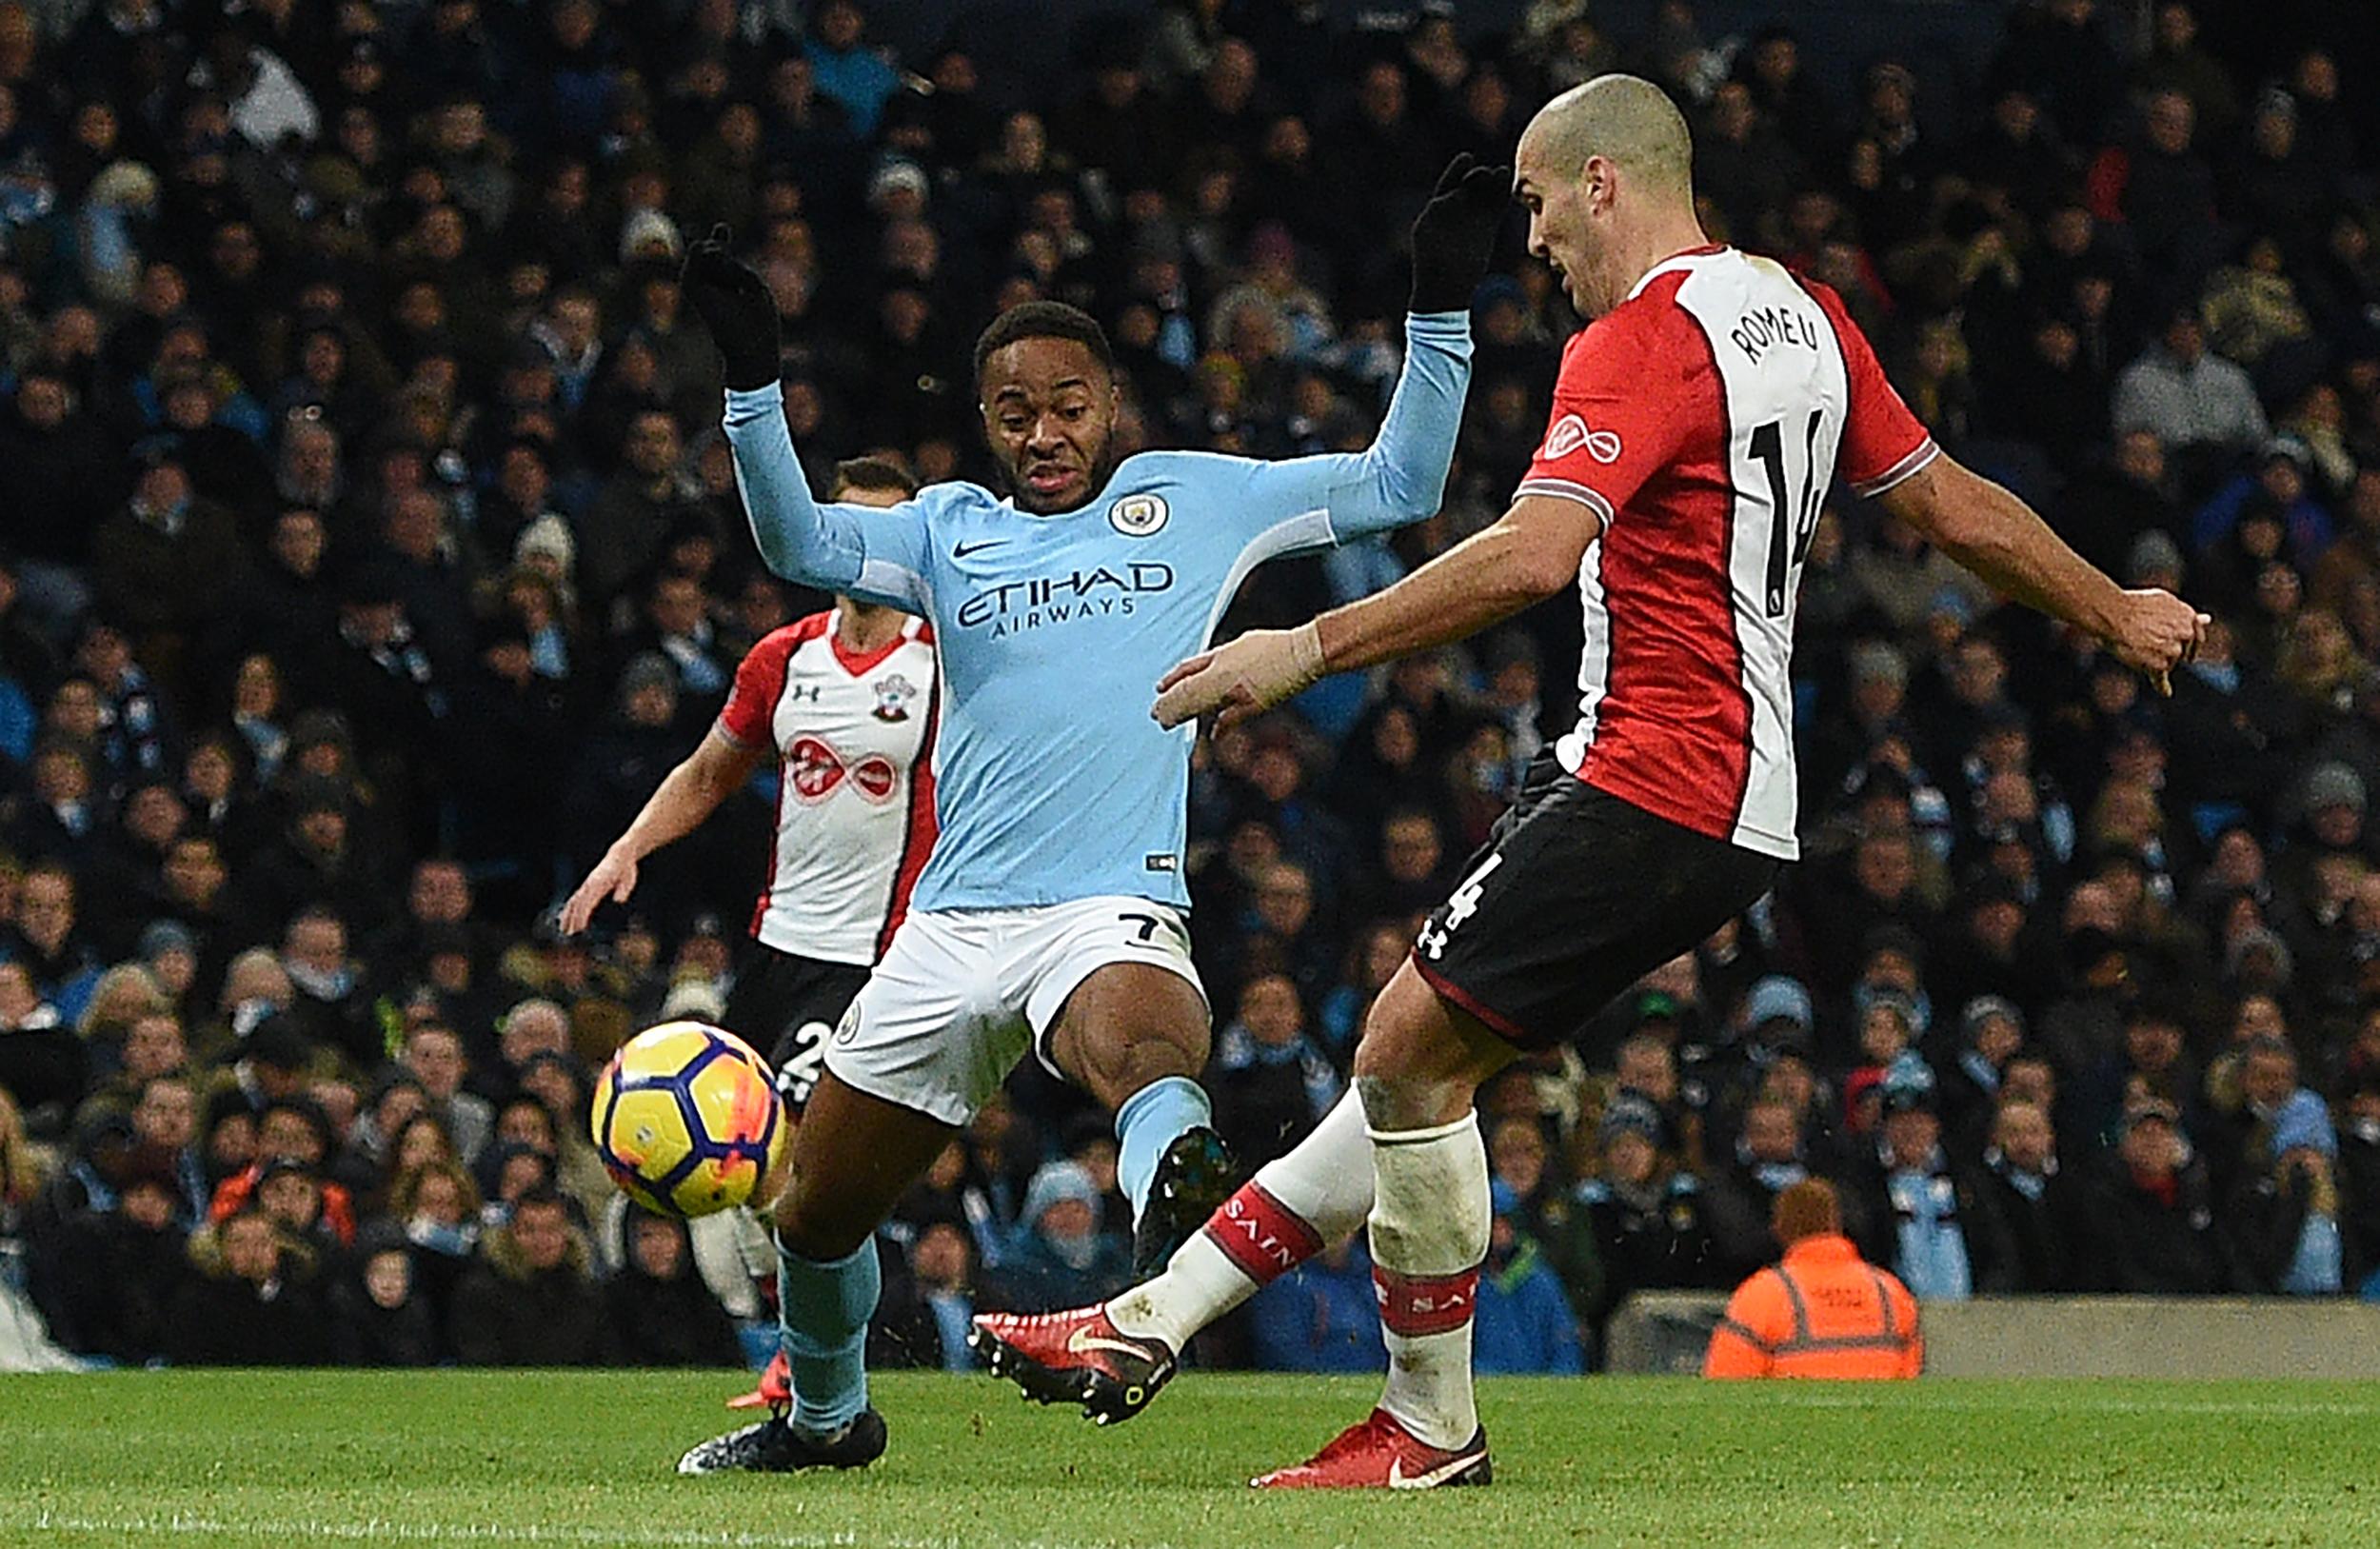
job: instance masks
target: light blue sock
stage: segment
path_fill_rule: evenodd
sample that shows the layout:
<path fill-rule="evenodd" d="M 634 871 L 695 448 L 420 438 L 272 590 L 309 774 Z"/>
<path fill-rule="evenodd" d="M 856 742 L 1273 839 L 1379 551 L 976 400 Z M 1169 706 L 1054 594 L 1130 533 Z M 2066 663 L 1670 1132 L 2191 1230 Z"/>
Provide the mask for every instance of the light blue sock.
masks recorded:
<path fill-rule="evenodd" d="M 849 1424 L 868 1406 L 864 1358 L 867 1328 L 881 1293 L 881 1267 L 873 1236 L 843 1260 L 818 1263 L 778 1246 L 782 1341 L 788 1358 L 795 1401 L 791 1423 L 804 1433 L 824 1438 Z"/>
<path fill-rule="evenodd" d="M 1116 1132 L 1119 1138 L 1118 1175 L 1137 1221 L 1144 1209 L 1158 1163 L 1172 1142 L 1191 1128 L 1211 1124 L 1212 1111 L 1208 1096 L 1196 1082 L 1185 1077 L 1169 1077 L 1151 1082 L 1129 1097 L 1116 1113 Z"/>

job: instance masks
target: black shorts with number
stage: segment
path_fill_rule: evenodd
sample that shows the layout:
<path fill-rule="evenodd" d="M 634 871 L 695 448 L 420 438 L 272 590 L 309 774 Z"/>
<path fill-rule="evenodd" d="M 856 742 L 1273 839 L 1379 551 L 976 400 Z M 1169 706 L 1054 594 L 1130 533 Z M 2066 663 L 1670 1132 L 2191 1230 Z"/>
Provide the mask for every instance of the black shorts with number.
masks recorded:
<path fill-rule="evenodd" d="M 804 1103 L 821 1072 L 827 1039 L 870 975 L 867 966 L 821 961 L 781 951 L 750 940 L 723 1014 L 726 1027 L 765 1056 L 776 1074 L 779 1090 L 797 1112 Z"/>
<path fill-rule="evenodd" d="M 1469 864 L 1462 884 L 1431 914 L 1413 953 L 1417 970 L 1439 994 L 1523 1050 L 1559 1043 L 1642 976 L 1695 945 L 1762 897 L 1780 867 L 1779 860 L 1692 830 L 1586 784 L 1565 769 L 1548 751 L 1533 762 L 1520 794 Z"/>

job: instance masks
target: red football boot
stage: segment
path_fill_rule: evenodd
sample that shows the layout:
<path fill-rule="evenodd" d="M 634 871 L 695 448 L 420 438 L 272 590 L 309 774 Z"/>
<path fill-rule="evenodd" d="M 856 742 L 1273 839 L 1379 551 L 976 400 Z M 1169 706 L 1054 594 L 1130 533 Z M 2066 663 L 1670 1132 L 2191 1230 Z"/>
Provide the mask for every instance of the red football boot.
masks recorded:
<path fill-rule="evenodd" d="M 1386 1411 L 1376 1409 L 1365 1420 L 1345 1430 L 1305 1463 L 1265 1474 L 1249 1481 L 1256 1488 L 1367 1488 L 1421 1489 L 1459 1485 L 1485 1485 L 1491 1482 L 1492 1471 L 1483 1428 L 1459 1449 L 1439 1449 L 1420 1440 Z"/>
<path fill-rule="evenodd" d="M 728 1400 L 727 1407 L 738 1410 L 766 1408 L 782 1412 L 793 1403 L 788 1359 L 781 1348 L 764 1370 L 755 1390 Z"/>
<path fill-rule="evenodd" d="M 1014 1381 L 1028 1399 L 1044 1403 L 1079 1403 L 1085 1416 L 1103 1425 L 1128 1419 L 1141 1411 L 1177 1371 L 1177 1354 L 1161 1340 L 1125 1335 L 1113 1324 L 1101 1305 L 1041 1315 L 985 1314 L 976 1316 L 969 1346 L 985 1359 L 993 1375 Z"/>

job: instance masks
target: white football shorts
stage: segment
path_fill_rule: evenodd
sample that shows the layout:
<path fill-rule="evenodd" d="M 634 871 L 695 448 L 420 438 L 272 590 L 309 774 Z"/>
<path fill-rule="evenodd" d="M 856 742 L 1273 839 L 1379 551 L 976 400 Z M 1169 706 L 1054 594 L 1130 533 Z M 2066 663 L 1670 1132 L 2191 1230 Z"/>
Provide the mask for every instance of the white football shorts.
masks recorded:
<path fill-rule="evenodd" d="M 967 1125 L 1029 1048 L 1058 1076 L 1045 1049 L 1045 1038 L 1072 992 L 1095 971 L 1111 963 L 1142 963 L 1177 973 L 1206 998 L 1192 961 L 1187 923 L 1168 904 L 1133 897 L 1102 896 L 1048 905 L 910 913 L 901 923 L 889 947 L 827 1043 L 824 1066 L 846 1085 L 958 1126 Z"/>

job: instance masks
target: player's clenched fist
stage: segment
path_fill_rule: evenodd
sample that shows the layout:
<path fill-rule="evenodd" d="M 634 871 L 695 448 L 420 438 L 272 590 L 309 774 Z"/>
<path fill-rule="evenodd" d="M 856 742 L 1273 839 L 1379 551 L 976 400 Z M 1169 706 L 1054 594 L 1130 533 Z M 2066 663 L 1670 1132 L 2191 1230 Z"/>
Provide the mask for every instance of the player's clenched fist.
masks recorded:
<path fill-rule="evenodd" d="M 1160 694 L 1152 714 L 1168 730 L 1202 716 L 1215 715 L 1219 725 L 1226 726 L 1276 705 L 1312 685 L 1321 676 L 1323 662 L 1318 628 L 1311 621 L 1294 630 L 1258 630 L 1243 634 L 1222 646 L 1178 664 L 1159 684 Z"/>
<path fill-rule="evenodd" d="M 2128 590 L 2108 644 L 2124 664 L 2152 676 L 2161 692 L 2170 692 L 2167 676 L 2174 666 L 2194 658 L 2211 618 L 2168 591 L 2152 588 Z"/>

